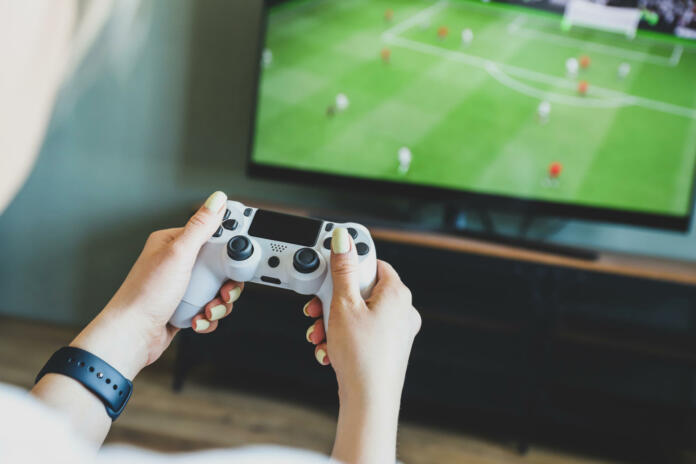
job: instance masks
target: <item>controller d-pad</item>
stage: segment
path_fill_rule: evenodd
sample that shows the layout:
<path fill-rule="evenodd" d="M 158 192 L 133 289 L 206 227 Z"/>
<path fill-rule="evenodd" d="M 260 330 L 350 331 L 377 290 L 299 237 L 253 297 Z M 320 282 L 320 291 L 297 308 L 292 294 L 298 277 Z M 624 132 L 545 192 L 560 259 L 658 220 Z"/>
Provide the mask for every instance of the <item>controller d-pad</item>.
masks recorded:
<path fill-rule="evenodd" d="M 222 223 L 222 227 L 223 227 L 228 230 L 233 231 L 238 227 L 238 221 L 235 219 L 227 219 Z"/>
<path fill-rule="evenodd" d="M 357 238 L 358 234 L 357 230 L 354 228 L 348 228 L 347 230 L 348 232 L 354 240 Z"/>
<path fill-rule="evenodd" d="M 358 255 L 361 256 L 367 255 L 369 252 L 369 247 L 366 243 L 362 242 L 360 242 L 356 244 L 356 250 Z"/>
<path fill-rule="evenodd" d="M 253 246 L 251 242 L 247 237 L 239 235 L 234 237 L 230 239 L 227 245 L 227 253 L 230 258 L 237 261 L 242 261 L 248 259 L 252 254 L 254 250 Z"/>
<path fill-rule="evenodd" d="M 230 216 L 231 215 L 231 211 L 228 209 L 226 209 L 226 210 L 223 217 L 223 221 L 227 220 Z"/>
<path fill-rule="evenodd" d="M 331 243 L 332 239 L 331 237 L 327 237 L 324 241 L 323 243 L 323 247 L 328 250 L 331 250 Z"/>
<path fill-rule="evenodd" d="M 293 265 L 296 270 L 302 273 L 310 273 L 315 271 L 319 267 L 320 263 L 319 258 L 317 254 L 313 249 L 309 248 L 302 248 L 296 252 L 293 258 Z"/>
<path fill-rule="evenodd" d="M 213 233 L 213 237 L 218 237 L 222 236 L 223 232 L 223 228 L 222 227 L 218 227 L 218 228 L 214 234 Z"/>

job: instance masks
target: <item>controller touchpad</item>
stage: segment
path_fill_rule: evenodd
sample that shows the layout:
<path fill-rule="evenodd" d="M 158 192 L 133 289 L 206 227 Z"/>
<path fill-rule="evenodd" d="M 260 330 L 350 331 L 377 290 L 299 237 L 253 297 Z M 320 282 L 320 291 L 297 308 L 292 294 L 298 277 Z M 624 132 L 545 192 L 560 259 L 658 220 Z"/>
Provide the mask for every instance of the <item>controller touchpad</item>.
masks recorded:
<path fill-rule="evenodd" d="M 253 217 L 252 222 L 248 230 L 248 235 L 269 240 L 299 245 L 305 247 L 312 247 L 316 244 L 323 222 L 319 220 L 258 209 Z"/>

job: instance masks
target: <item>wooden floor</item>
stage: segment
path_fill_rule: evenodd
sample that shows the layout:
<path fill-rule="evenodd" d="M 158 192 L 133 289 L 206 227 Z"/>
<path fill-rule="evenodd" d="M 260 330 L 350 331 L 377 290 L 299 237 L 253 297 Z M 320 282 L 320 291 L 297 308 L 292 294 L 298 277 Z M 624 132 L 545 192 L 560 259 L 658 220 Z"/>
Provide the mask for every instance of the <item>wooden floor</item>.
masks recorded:
<path fill-rule="evenodd" d="M 172 452 L 224 447 L 235 447 L 248 444 L 275 444 L 310 449 L 326 453 L 330 451 L 334 435 L 335 418 L 318 410 L 245 393 L 224 390 L 202 384 L 194 379 L 188 381 L 182 393 L 175 393 L 170 389 L 172 356 L 174 350 L 170 349 L 162 360 L 145 370 L 135 381 L 134 395 L 121 418 L 115 424 L 106 442 L 113 443 L 127 443 L 156 450 Z M 534 448 L 524 456 L 518 455 L 511 446 L 489 442 L 468 436 L 404 422 L 399 431 L 399 459 L 408 464 L 426 463 L 509 464 L 521 463 L 552 464 L 560 463 L 583 464 L 606 462 Z M 0 382 L 18 385 L 28 389 L 32 384 L 35 375 L 53 351 L 69 342 L 76 333 L 76 329 L 0 317 Z"/>

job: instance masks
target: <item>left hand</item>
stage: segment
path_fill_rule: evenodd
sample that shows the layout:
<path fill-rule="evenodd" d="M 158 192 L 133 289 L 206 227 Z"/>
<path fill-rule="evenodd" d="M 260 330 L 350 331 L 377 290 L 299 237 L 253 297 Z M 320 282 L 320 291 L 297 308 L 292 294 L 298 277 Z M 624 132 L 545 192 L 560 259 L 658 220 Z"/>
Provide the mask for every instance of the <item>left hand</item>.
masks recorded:
<path fill-rule="evenodd" d="M 156 231 L 150 235 L 142 252 L 120 288 L 102 311 L 77 337 L 70 345 L 84 349 L 102 358 L 131 380 L 141 369 L 155 361 L 169 345 L 178 330 L 167 324 L 187 289 L 192 269 L 200 249 L 210 238 L 220 225 L 225 209 L 227 198 L 223 192 L 215 192 L 189 220 L 185 227 Z M 217 328 L 218 320 L 230 314 L 233 305 L 243 289 L 243 283 L 228 281 L 220 289 L 219 296 L 207 304 L 204 312 L 193 319 L 192 326 L 198 333 L 209 333 Z"/>

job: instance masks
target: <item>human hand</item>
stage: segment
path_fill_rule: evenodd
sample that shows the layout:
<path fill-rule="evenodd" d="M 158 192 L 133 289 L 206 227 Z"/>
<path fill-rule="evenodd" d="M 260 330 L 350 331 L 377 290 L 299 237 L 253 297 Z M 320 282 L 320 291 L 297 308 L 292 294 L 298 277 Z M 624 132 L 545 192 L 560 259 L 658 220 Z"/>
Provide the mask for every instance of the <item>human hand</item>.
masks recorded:
<path fill-rule="evenodd" d="M 413 341 L 421 326 L 421 317 L 412 304 L 411 292 L 402 282 L 393 267 L 384 261 L 377 261 L 377 281 L 369 298 L 362 300 L 359 287 L 358 259 L 353 241 L 345 229 L 337 228 L 332 237 L 331 269 L 333 281 L 333 292 L 328 329 L 330 335 L 326 341 L 321 304 L 318 298 L 312 299 L 302 310 L 307 317 L 319 318 L 307 329 L 306 340 L 316 345 L 315 356 L 318 362 L 323 365 L 331 364 L 335 370 L 342 402 L 353 398 L 361 402 L 386 401 L 392 403 L 400 399 L 408 361 Z"/>
<path fill-rule="evenodd" d="M 408 360 L 414 338 L 420 329 L 422 318 L 412 305 L 410 292 L 390 265 L 382 261 L 377 261 L 377 281 L 369 298 L 363 301 L 359 288 L 358 259 L 353 240 L 344 228 L 336 228 L 333 233 L 332 242 L 331 271 L 333 282 L 333 291 L 328 326 L 329 336 L 327 342 L 322 318 L 318 319 L 307 331 L 307 340 L 316 345 L 315 356 L 322 365 L 332 364 L 337 377 L 340 405 L 336 436 L 332 457 L 340 462 L 365 464 L 395 462 L 396 438 L 399 408 Z M 322 313 L 321 302 L 315 297 L 302 310 L 308 317 L 320 317 Z"/>
<path fill-rule="evenodd" d="M 200 249 L 220 225 L 225 209 L 227 197 L 223 192 L 215 192 L 189 220 L 185 227 L 156 231 L 150 235 L 139 257 L 120 288 L 102 311 L 78 336 L 70 345 L 82 348 L 102 358 L 131 380 L 144 367 L 157 359 L 168 346 L 178 330 L 167 323 L 183 297 L 189 282 L 192 269 Z M 228 281 L 221 288 L 218 296 L 206 305 L 204 313 L 193 317 L 192 326 L 198 333 L 209 333 L 217 328 L 218 320 L 228 315 L 243 289 L 243 283 Z"/>

